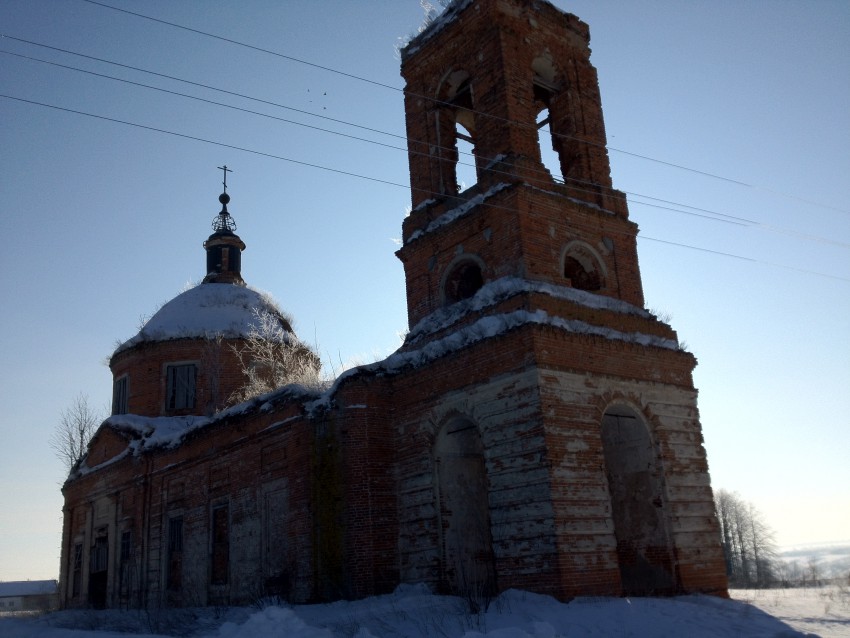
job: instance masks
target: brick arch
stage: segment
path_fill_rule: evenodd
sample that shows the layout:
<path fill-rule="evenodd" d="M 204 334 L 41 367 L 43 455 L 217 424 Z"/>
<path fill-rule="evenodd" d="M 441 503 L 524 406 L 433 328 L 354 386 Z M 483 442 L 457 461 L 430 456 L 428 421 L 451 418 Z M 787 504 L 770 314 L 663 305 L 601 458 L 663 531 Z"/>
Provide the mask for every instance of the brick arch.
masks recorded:
<path fill-rule="evenodd" d="M 667 511 L 663 463 L 656 437 L 653 433 L 653 418 L 631 397 L 611 397 L 606 403 L 600 419 L 600 435 L 614 527 L 623 595 L 651 595 L 675 593 L 678 589 L 678 576 Z"/>
<path fill-rule="evenodd" d="M 619 391 L 603 392 L 595 398 L 595 402 L 598 418 L 601 419 L 606 412 L 610 409 L 617 406 L 621 406 L 632 410 L 641 416 L 647 426 L 649 434 L 655 445 L 656 441 L 655 430 L 659 424 L 658 418 L 650 406 L 646 405 L 640 397 L 633 393 L 627 393 Z"/>
<path fill-rule="evenodd" d="M 435 93 L 435 131 L 440 160 L 440 187 L 443 194 L 455 196 L 460 190 L 458 182 L 458 164 L 473 166 L 468 170 L 462 170 L 474 182 L 465 186 L 469 187 L 478 182 L 477 159 L 475 154 L 476 140 L 476 129 L 475 104 L 471 74 L 464 69 L 455 68 L 446 72 L 439 81 Z M 461 146 L 470 148 L 473 157 L 459 152 Z"/>
<path fill-rule="evenodd" d="M 608 275 L 604 260 L 597 250 L 586 242 L 576 239 L 567 243 L 561 251 L 560 266 L 560 272 L 565 278 L 570 279 L 571 285 L 575 288 L 592 292 L 603 290 L 607 287 Z"/>
<path fill-rule="evenodd" d="M 434 466 L 434 488 L 437 506 L 440 565 L 440 586 L 444 591 L 465 596 L 491 594 L 496 591 L 496 575 L 489 502 L 489 481 L 484 443 L 478 424 L 464 414 L 456 413 L 447 418 L 437 433 L 432 450 Z"/>
<path fill-rule="evenodd" d="M 446 267 L 441 278 L 440 286 L 441 304 L 448 305 L 472 297 L 484 284 L 484 277 L 485 263 L 480 257 L 471 253 L 465 253 L 455 257 Z"/>

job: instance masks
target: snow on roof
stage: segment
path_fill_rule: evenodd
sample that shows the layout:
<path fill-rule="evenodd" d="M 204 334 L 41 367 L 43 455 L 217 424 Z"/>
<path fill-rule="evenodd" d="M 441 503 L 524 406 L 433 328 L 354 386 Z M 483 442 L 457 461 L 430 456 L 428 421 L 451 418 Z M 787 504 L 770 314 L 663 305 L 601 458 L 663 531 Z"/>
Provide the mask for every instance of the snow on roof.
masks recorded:
<path fill-rule="evenodd" d="M 266 312 L 283 317 L 282 313 L 270 295 L 242 285 L 226 283 L 202 283 L 180 294 L 160 308 L 145 324 L 137 335 L 119 345 L 114 354 L 144 342 L 156 342 L 184 338 L 209 338 L 220 335 L 226 338 L 246 337 L 257 325 L 258 313 Z"/>
<path fill-rule="evenodd" d="M 495 337 L 521 326 L 530 324 L 545 325 L 573 333 L 600 336 L 604 338 L 675 350 L 680 345 L 674 340 L 637 332 L 629 333 L 590 324 L 583 321 L 551 316 L 543 310 L 531 311 L 517 310 L 511 312 L 485 316 L 440 338 L 425 342 L 421 347 L 397 352 L 378 362 L 353 368 L 342 373 L 328 390 L 321 394 L 297 385 L 289 385 L 231 407 L 213 416 L 147 417 L 129 414 L 111 415 L 103 425 L 130 436 L 131 441 L 126 451 L 95 467 L 89 467 L 84 460 L 70 478 L 76 478 L 147 450 L 180 447 L 188 434 L 228 417 L 244 413 L 252 409 L 269 410 L 274 402 L 284 397 L 303 402 L 309 413 L 329 407 L 341 382 L 360 373 L 393 374 L 423 365 L 485 339 Z M 448 327 L 470 313 L 483 309 L 521 292 L 536 292 L 570 300 L 588 307 L 647 317 L 653 316 L 643 309 L 623 301 L 567 287 L 512 277 L 505 277 L 486 284 L 471 298 L 433 312 L 418 323 L 411 331 L 406 342 L 408 346 Z M 152 323 L 173 301 L 169 302 L 148 324 Z M 236 286 L 217 284 L 229 292 Z M 183 298 L 195 288 L 177 297 L 174 301 Z M 260 293 L 239 287 L 259 297 Z"/>
<path fill-rule="evenodd" d="M 317 399 L 319 392 L 296 384 L 290 384 L 223 410 L 210 417 L 192 415 L 184 416 L 168 416 L 150 417 L 132 414 L 119 414 L 108 417 L 101 426 L 129 436 L 130 440 L 128 447 L 122 452 L 100 464 L 89 467 L 86 456 L 71 472 L 67 480 L 72 480 L 102 469 L 120 461 L 129 456 L 137 456 L 143 452 L 155 449 L 171 449 L 178 448 L 190 433 L 203 429 L 226 418 L 245 413 L 253 409 L 267 411 L 273 408 L 273 402 L 284 397 L 305 401 Z M 267 427 L 277 427 L 281 423 L 276 423 Z"/>
<path fill-rule="evenodd" d="M 436 16 L 429 24 L 420 29 L 420 33 L 407 44 L 401 51 L 401 55 L 403 60 L 417 51 L 423 45 L 446 26 L 454 20 L 455 16 L 459 14 L 465 7 L 471 4 L 472 0 L 453 0 L 440 15 Z"/>
<path fill-rule="evenodd" d="M 13 597 L 56 594 L 58 586 L 56 580 L 39 580 L 35 581 L 18 581 L 0 582 L 0 597 Z"/>

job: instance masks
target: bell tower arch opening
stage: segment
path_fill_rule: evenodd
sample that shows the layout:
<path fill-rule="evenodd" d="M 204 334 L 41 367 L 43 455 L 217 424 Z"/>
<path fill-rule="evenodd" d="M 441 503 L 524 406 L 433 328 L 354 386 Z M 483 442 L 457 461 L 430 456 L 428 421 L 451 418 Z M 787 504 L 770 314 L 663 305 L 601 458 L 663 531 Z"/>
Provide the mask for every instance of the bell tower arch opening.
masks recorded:
<path fill-rule="evenodd" d="M 556 69 L 550 55 L 542 55 L 535 58 L 532 63 L 533 77 L 533 91 L 536 114 L 536 123 L 539 151 L 542 164 L 549 172 L 554 180 L 558 182 L 563 182 L 562 174 L 561 159 L 558 149 L 557 138 L 553 133 L 551 124 L 552 120 L 550 110 L 553 96 L 558 92 L 558 85 L 556 81 Z"/>
<path fill-rule="evenodd" d="M 473 92 L 469 73 L 463 70 L 456 70 L 446 74 L 440 84 L 436 98 L 436 135 L 437 149 L 440 159 L 440 194 L 453 196 L 475 185 L 478 180 L 475 150 L 475 125 Z"/>
<path fill-rule="evenodd" d="M 636 411 L 626 405 L 615 405 L 608 408 L 602 417 L 601 434 L 622 585 L 623 595 L 656 595 L 671 594 L 678 590 L 673 550 L 664 509 L 663 471 L 646 423 Z"/>
<path fill-rule="evenodd" d="M 438 433 L 434 446 L 435 488 L 438 503 L 441 587 L 451 593 L 478 596 L 488 596 L 496 592 L 496 576 L 489 507 L 489 487 L 483 445 L 478 428 L 474 422 L 464 417 L 457 417 L 450 420 Z"/>

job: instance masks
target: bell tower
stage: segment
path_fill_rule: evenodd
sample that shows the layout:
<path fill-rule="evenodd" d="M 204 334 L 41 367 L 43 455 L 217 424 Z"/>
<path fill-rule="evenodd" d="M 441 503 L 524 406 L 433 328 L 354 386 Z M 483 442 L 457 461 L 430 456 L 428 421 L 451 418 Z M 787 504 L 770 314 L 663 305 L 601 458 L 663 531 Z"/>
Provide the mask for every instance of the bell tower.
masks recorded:
<path fill-rule="evenodd" d="M 396 393 L 412 402 L 404 408 L 402 458 L 418 459 L 401 468 L 400 475 L 434 463 L 434 539 L 418 528 L 401 529 L 417 549 L 432 542 L 433 554 L 402 550 L 402 578 L 416 578 L 438 563 L 437 581 L 452 592 L 471 577 L 484 589 L 527 588 L 565 598 L 577 595 L 639 595 L 696 591 L 726 595 L 726 578 L 692 376 L 696 358 L 680 346 L 674 329 L 645 310 L 636 239 L 624 194 L 613 188 L 597 77 L 591 62 L 588 25 L 543 0 L 457 0 L 402 51 L 412 210 L 403 223 L 402 246 L 396 253 L 405 268 L 409 331 L 402 349 L 412 361 L 432 360 L 429 377 Z M 541 150 L 551 147 L 558 159 L 554 174 L 544 166 Z M 474 184 L 459 186 L 459 168 L 474 167 Z M 459 566 L 458 555 L 477 556 L 472 567 Z M 423 513 L 413 506 L 402 514 L 415 521 Z M 473 496 L 461 494 L 455 484 L 475 487 Z M 471 540 L 470 527 L 485 531 Z"/>
<path fill-rule="evenodd" d="M 405 100 L 413 209 L 403 226 L 403 246 L 397 253 L 406 269 L 410 328 L 435 309 L 473 294 L 483 284 L 506 275 L 573 287 L 644 306 L 636 249 L 637 226 L 629 221 L 625 195 L 612 187 L 596 70 L 590 62 L 588 25 L 545 2 L 487 2 L 457 2 L 402 52 L 402 74 L 406 81 Z M 473 164 L 477 182 L 461 192 L 457 182 L 458 166 Z M 542 145 L 550 146 L 558 157 L 560 174 L 553 176 L 540 159 Z M 471 153 L 459 154 L 459 147 L 472 148 Z"/>

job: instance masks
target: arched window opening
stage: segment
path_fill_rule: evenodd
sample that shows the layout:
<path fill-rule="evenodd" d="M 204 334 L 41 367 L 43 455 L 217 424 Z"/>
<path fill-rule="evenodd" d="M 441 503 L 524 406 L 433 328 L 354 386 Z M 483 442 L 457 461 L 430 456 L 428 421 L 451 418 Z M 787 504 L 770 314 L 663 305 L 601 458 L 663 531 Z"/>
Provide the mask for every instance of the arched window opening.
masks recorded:
<path fill-rule="evenodd" d="M 552 134 L 550 112 L 548 106 L 539 112 L 536 120 L 538 145 L 540 150 L 541 161 L 543 165 L 549 172 L 552 178 L 559 183 L 564 183 L 561 173 L 560 160 L 555 145 L 555 141 Z"/>
<path fill-rule="evenodd" d="M 533 93 L 537 115 L 536 120 L 538 144 L 542 164 L 556 181 L 563 182 L 561 165 L 557 141 L 552 131 L 550 110 L 553 97 L 557 92 L 558 88 L 555 80 L 556 70 L 550 56 L 539 56 L 532 62 L 533 78 Z"/>
<path fill-rule="evenodd" d="M 588 246 L 579 243 L 568 246 L 563 262 L 563 275 L 570 285 L 574 288 L 591 292 L 600 290 L 605 287 L 605 279 L 603 269 L 598 258 Z"/>
<path fill-rule="evenodd" d="M 477 174 L 474 141 L 468 130 L 458 121 L 456 127 L 456 144 L 458 161 L 456 165 L 456 174 L 457 192 L 460 193 L 473 186 L 477 183 Z"/>
<path fill-rule="evenodd" d="M 564 271 L 565 278 L 569 279 L 572 287 L 582 290 L 591 291 L 598 291 L 601 287 L 601 283 L 599 273 L 595 271 L 586 269 L 584 265 L 575 257 L 569 256 L 565 258 Z"/>
<path fill-rule="evenodd" d="M 486 597 L 496 592 L 496 579 L 489 506 L 489 490 L 483 444 L 478 429 L 474 423 L 464 418 L 455 418 L 441 429 L 435 442 L 434 453 L 437 497 L 438 501 L 442 588 L 451 594 L 473 595 L 469 602 L 477 602 L 478 597 Z"/>
<path fill-rule="evenodd" d="M 456 71 L 445 76 L 438 94 L 439 106 L 437 130 L 440 159 L 441 191 L 448 195 L 454 195 L 475 185 L 478 181 L 475 151 L 475 125 L 472 87 L 470 81 L 469 74 L 464 71 Z"/>
<path fill-rule="evenodd" d="M 443 287 L 444 298 L 447 305 L 472 297 L 483 285 L 483 278 L 481 267 L 475 262 L 471 260 L 466 260 L 454 266 L 446 277 Z"/>
<path fill-rule="evenodd" d="M 602 415 L 601 434 L 611 505 L 623 591 L 624 595 L 655 595 L 675 592 L 676 582 L 672 550 L 664 510 L 664 497 L 660 464 L 646 424 L 636 412 L 625 406 L 612 406 Z"/>

